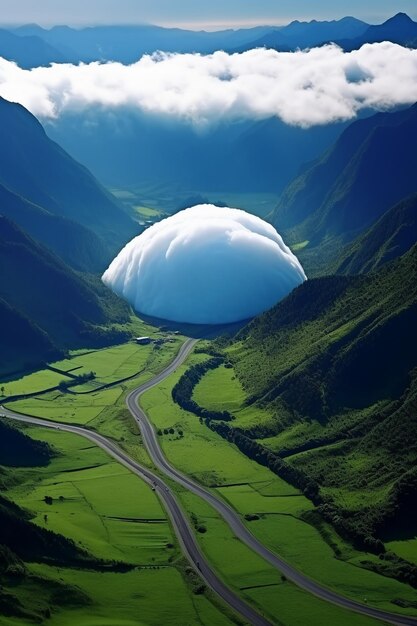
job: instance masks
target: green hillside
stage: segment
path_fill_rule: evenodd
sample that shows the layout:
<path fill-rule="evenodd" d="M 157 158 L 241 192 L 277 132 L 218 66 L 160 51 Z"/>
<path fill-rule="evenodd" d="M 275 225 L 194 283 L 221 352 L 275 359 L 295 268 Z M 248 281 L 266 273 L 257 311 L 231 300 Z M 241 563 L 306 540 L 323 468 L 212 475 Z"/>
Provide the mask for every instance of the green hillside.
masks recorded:
<path fill-rule="evenodd" d="M 255 319 L 237 335 L 223 351 L 227 366 L 218 370 L 217 386 L 225 385 L 225 394 L 229 393 L 228 407 L 236 419 L 225 423 L 215 413 L 212 421 L 207 411 L 208 421 L 215 430 L 233 441 L 246 453 L 304 490 L 315 502 L 323 516 L 334 523 L 337 529 L 359 545 L 383 552 L 382 540 L 389 542 L 407 537 L 411 540 L 417 535 L 417 483 L 416 478 L 417 448 L 415 441 L 417 410 L 417 244 L 407 254 L 375 273 L 361 277 L 328 277 L 307 281 L 273 309 Z M 222 407 L 202 402 L 206 393 L 197 386 L 194 397 L 209 412 Z M 396 556 L 387 566 L 389 574 L 399 576 Z M 212 375 L 209 371 L 199 385 Z"/>
<path fill-rule="evenodd" d="M 308 271 L 316 273 L 322 269 L 325 261 L 333 260 L 342 245 L 350 242 L 382 216 L 390 208 L 417 190 L 417 157 L 413 146 L 417 137 L 417 104 L 410 108 L 392 113 L 381 113 L 352 123 L 342 134 L 334 146 L 323 155 L 321 159 L 306 167 L 303 172 L 290 183 L 281 196 L 272 217 L 273 222 L 279 231 L 284 231 L 291 245 L 308 242 L 298 253 Z"/>
<path fill-rule="evenodd" d="M 377 270 L 385 263 L 402 255 L 417 242 L 417 194 L 413 194 L 386 212 L 375 224 L 356 240 L 345 248 L 333 268 L 337 273 L 350 274 L 359 274 Z"/>
<path fill-rule="evenodd" d="M 7 218 L 0 217 L 0 293 L 2 322 L 0 340 L 3 358 L 0 367 L 3 374 L 35 363 L 39 364 L 46 358 L 58 356 L 59 352 L 70 347 L 105 344 L 124 337 L 123 333 L 112 330 L 111 323 L 125 323 L 128 319 L 128 307 L 108 290 L 93 276 L 87 278 L 73 271 L 45 248 L 31 239 Z"/>
<path fill-rule="evenodd" d="M 107 249 L 107 260 L 137 233 L 138 229 L 135 223 L 127 214 L 117 200 L 106 191 L 87 169 L 75 161 L 59 146 L 49 139 L 39 121 L 23 107 L 0 98 L 0 183 L 13 193 L 41 207 L 56 216 L 74 221 L 95 233 L 92 237 L 93 247 L 97 236 L 101 238 Z"/>
<path fill-rule="evenodd" d="M 33 323 L 21 313 L 7 304 L 5 301 L 0 298 L 0 344 L 2 357 L 0 367 L 3 374 L 28 368 L 36 367 L 41 363 L 58 358 L 61 353 L 48 337 L 46 333 Z"/>
<path fill-rule="evenodd" d="M 109 259 L 109 250 L 102 240 L 91 230 L 68 218 L 55 215 L 24 198 L 9 191 L 4 186 L 0 185 L 0 214 L 12 220 L 32 237 L 47 247 L 54 253 L 76 270 L 83 271 L 101 271 Z"/>

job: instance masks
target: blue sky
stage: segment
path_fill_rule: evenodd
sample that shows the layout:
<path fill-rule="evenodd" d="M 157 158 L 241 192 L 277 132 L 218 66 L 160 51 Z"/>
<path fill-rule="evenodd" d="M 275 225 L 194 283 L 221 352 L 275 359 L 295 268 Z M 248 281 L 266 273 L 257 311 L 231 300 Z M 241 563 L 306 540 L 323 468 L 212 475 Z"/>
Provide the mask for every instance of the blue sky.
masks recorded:
<path fill-rule="evenodd" d="M 4 24 L 38 23 L 46 26 L 56 24 L 82 25 L 89 24 L 152 23 L 173 26 L 214 29 L 224 27 L 252 26 L 258 24 L 284 24 L 294 19 L 306 20 L 315 19 L 336 19 L 350 14 L 372 23 L 377 23 L 400 11 L 404 11 L 417 21 L 417 0 L 70 0 L 0 0 L 0 21 Z"/>

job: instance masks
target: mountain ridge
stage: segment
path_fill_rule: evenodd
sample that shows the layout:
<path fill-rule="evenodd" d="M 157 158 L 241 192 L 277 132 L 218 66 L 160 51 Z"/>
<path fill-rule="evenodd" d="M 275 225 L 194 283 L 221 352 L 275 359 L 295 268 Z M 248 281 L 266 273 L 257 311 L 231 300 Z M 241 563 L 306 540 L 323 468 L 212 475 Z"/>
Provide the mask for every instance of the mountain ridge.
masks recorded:
<path fill-rule="evenodd" d="M 112 324 L 123 324 L 129 320 L 129 308 L 108 290 L 104 293 L 100 286 L 99 291 L 81 275 L 73 271 L 44 247 L 32 239 L 7 218 L 0 216 L 0 299 L 2 303 L 2 318 L 8 324 L 2 325 L 0 343 L 2 350 L 7 351 L 9 358 L 1 363 L 1 371 L 5 373 L 42 363 L 52 354 L 61 354 L 71 347 L 91 345 L 104 345 L 109 342 L 126 339 L 124 331 L 113 329 Z M 10 331 L 16 340 L 14 360 L 10 343 Z M 22 340 L 21 333 L 30 339 L 26 342 Z M 36 357 L 36 346 L 42 347 Z"/>
<path fill-rule="evenodd" d="M 366 31 L 358 37 L 347 40 L 340 40 L 335 42 L 348 52 L 358 49 L 363 45 L 367 43 L 379 43 L 385 41 L 390 41 L 405 46 L 415 46 L 414 41 L 417 37 L 417 22 L 414 22 L 406 13 L 400 12 L 378 25 L 370 25 Z"/>
<path fill-rule="evenodd" d="M 329 262 L 340 253 L 340 247 L 349 243 L 373 224 L 390 208 L 417 190 L 417 159 L 412 148 L 414 137 L 417 141 L 417 105 L 394 112 L 381 113 L 352 123 L 341 135 L 334 145 L 317 160 L 305 168 L 299 176 L 293 179 L 281 195 L 272 216 L 272 221 L 279 231 L 283 231 L 291 246 L 300 242 L 306 243 L 299 251 L 299 256 L 311 271 L 323 270 L 323 260 Z"/>
<path fill-rule="evenodd" d="M 386 263 L 404 254 L 417 242 L 417 194 L 413 194 L 388 210 L 381 218 L 344 250 L 333 267 L 336 273 L 351 274 L 359 274 L 377 270 Z"/>
<path fill-rule="evenodd" d="M 128 240 L 138 233 L 137 225 L 115 198 L 110 195 L 85 167 L 79 164 L 47 136 L 43 127 L 37 119 L 22 106 L 0 98 L 0 183 L 9 191 L 41 207 L 56 216 L 78 222 L 83 227 L 95 232 L 90 235 L 93 243 L 99 236 L 107 250 L 106 261 L 110 260 Z"/>
<path fill-rule="evenodd" d="M 0 183 L 0 214 L 12 220 L 32 237 L 43 244 L 74 269 L 82 271 L 100 271 L 105 266 L 108 259 L 108 252 L 104 244 L 93 231 L 70 219 L 52 214 L 45 209 L 10 191 Z"/>
<path fill-rule="evenodd" d="M 406 514 L 408 531 L 413 537 L 417 531 L 417 507 L 406 508 L 410 500 L 405 492 L 417 495 L 417 482 L 407 478 L 417 462 L 417 448 L 409 438 L 416 428 L 417 384 L 417 354 L 414 348 L 417 343 L 417 243 L 407 253 L 371 274 L 351 277 L 336 276 L 311 279 L 296 289 L 283 301 L 251 322 L 236 335 L 222 351 L 243 387 L 246 397 L 245 405 L 257 419 L 249 423 L 247 416 L 241 424 L 238 412 L 229 426 L 237 437 L 242 435 L 262 447 L 266 456 L 271 451 L 304 476 L 304 484 L 316 485 L 309 496 L 320 503 L 319 510 L 343 534 L 381 551 L 383 546 L 372 541 L 401 536 Z M 368 505 L 365 500 L 368 487 L 377 494 Z M 406 455 L 397 455 L 405 441 L 411 441 Z"/>

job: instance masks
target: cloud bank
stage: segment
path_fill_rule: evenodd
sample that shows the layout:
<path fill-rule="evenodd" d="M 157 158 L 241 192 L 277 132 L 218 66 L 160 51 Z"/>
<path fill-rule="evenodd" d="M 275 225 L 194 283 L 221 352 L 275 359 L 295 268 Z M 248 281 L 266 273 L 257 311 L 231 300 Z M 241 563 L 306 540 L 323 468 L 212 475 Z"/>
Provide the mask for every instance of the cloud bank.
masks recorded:
<path fill-rule="evenodd" d="M 103 282 L 117 294 L 125 299 L 139 312 L 152 316 L 173 321 L 200 324 L 222 324 L 247 319 L 270 308 L 306 279 L 304 272 L 299 262 L 273 227 L 259 218 L 238 209 L 216 207 L 212 205 L 199 205 L 180 212 L 154 225 L 128 243 L 111 264 L 102 277 Z"/>
<path fill-rule="evenodd" d="M 142 112 L 182 119 L 201 127 L 223 120 L 249 119 L 258 120 L 276 116 L 288 124 L 308 126 L 352 119 L 362 108 L 388 109 L 397 105 L 414 103 L 417 99 L 417 51 L 388 42 L 364 45 L 360 50 L 346 53 L 334 45 L 289 53 L 283 53 L 261 48 L 238 54 L 229 54 L 219 51 L 211 55 L 158 53 L 142 57 L 137 63 L 127 66 L 117 63 L 93 63 L 86 65 L 55 64 L 50 67 L 25 70 L 6 60 L 0 58 L 0 96 L 22 104 L 36 115 L 45 118 L 54 118 L 66 111 L 95 106 L 114 108 L 125 106 L 135 108 Z"/>

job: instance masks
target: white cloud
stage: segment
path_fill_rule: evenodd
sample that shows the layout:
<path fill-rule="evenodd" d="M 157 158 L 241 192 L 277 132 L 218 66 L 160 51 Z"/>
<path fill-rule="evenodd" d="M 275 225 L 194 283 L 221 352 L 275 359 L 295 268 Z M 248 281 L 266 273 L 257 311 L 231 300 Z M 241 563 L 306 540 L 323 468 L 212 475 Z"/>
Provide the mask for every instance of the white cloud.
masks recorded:
<path fill-rule="evenodd" d="M 410 104 L 417 101 L 417 51 L 388 42 L 364 45 L 360 50 L 346 53 L 334 45 L 291 53 L 279 53 L 273 50 L 259 49 L 232 55 L 219 51 L 207 56 L 196 54 L 157 54 L 142 57 L 137 63 L 127 66 L 117 63 L 80 65 L 56 64 L 50 67 L 24 70 L 5 60 L 0 58 L 0 94 L 7 99 L 19 102 L 36 115 L 45 118 L 58 116 L 67 110 L 75 110 L 93 106 L 112 108 L 126 106 L 136 108 L 143 112 L 188 120 L 197 126 L 202 126 L 222 120 L 249 119 L 263 119 L 275 116 L 290 124 L 308 126 L 353 118 L 363 108 L 387 109 L 402 104 Z"/>
<path fill-rule="evenodd" d="M 103 275 L 103 282 L 117 294 L 125 299 L 138 311 L 151 316 L 180 322 L 217 324 L 228 323 L 249 318 L 270 308 L 306 279 L 304 272 L 299 262 L 273 227 L 259 218 L 237 209 L 221 208 L 210 205 L 200 205 L 180 212 L 154 225 L 126 245 Z"/>

